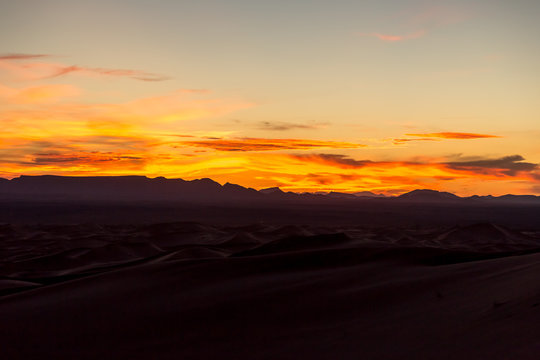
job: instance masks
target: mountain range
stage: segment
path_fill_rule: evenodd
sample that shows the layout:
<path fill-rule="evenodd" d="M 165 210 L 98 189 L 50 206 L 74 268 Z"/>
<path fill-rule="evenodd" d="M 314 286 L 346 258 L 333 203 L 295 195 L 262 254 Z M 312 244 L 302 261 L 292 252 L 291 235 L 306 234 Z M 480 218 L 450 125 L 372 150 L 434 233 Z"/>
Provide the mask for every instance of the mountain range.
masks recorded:
<path fill-rule="evenodd" d="M 303 193 L 285 192 L 276 187 L 259 190 L 229 183 L 222 184 L 207 178 L 187 181 L 182 179 L 169 179 L 162 177 L 150 178 L 143 176 L 107 176 L 73 177 L 47 175 L 35 176 L 24 175 L 10 180 L 0 178 L 0 200 L 43 201 L 97 201 L 101 202 L 132 201 L 146 201 L 204 203 L 287 202 L 321 202 L 328 203 L 362 201 L 392 201 L 422 203 L 488 203 L 523 204 L 527 203 L 540 204 L 540 196 L 528 195 L 478 196 L 460 197 L 452 193 L 426 189 L 419 189 L 394 197 L 388 197 L 370 192 L 348 193 L 335 192 L 323 193 Z"/>

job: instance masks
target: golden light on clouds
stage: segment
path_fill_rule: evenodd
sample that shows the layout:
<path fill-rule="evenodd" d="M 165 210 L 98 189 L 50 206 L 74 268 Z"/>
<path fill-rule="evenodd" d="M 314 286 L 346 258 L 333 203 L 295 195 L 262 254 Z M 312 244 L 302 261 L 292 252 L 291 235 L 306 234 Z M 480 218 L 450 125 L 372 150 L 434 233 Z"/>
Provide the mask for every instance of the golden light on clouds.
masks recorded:
<path fill-rule="evenodd" d="M 9 103 L 22 104 L 30 104 L 51 103 L 56 102 L 64 98 L 75 97 L 80 95 L 80 90 L 74 86 L 66 84 L 52 84 L 50 85 L 44 85 L 28 87 L 20 89 L 10 88 L 9 87 L 0 85 L 0 98 Z"/>
<path fill-rule="evenodd" d="M 365 147 L 365 145 L 345 142 L 301 139 L 278 139 L 252 138 L 224 139 L 220 138 L 216 139 L 211 138 L 193 141 L 184 141 L 183 144 L 188 146 L 208 148 L 220 151 L 266 151 L 289 150 L 306 150 L 320 148 L 332 148 L 336 149 L 343 148 L 358 148 Z"/>
<path fill-rule="evenodd" d="M 230 182 L 257 188 L 276 186 L 292 191 L 373 191 L 394 194 L 418 188 L 430 188 L 466 193 L 463 189 L 475 189 L 488 182 L 501 192 L 526 191 L 524 184 L 540 182 L 538 166 L 519 155 L 467 157 L 463 156 L 401 156 L 404 143 L 445 143 L 441 140 L 466 140 L 503 138 L 499 135 L 471 132 L 414 132 L 391 140 L 395 146 L 370 145 L 370 137 L 324 119 L 235 120 L 237 113 L 257 108 L 260 104 L 239 95 L 218 94 L 205 88 L 178 88 L 114 102 L 89 100 L 90 91 L 73 79 L 84 78 L 108 82 L 121 78 L 146 86 L 164 82 L 170 77 L 137 70 L 72 65 L 46 61 L 51 57 L 46 55 L 8 54 L 0 57 L 0 120 L 3 130 L 0 134 L 0 176 L 13 177 L 23 174 L 94 175 L 137 175 L 179 177 L 190 179 L 208 177 L 220 182 Z M 380 39 L 391 42 L 422 37 L 424 32 L 401 36 L 377 35 Z M 388 138 L 374 142 L 388 143 Z M 275 137 L 276 132 L 287 135 Z"/>
<path fill-rule="evenodd" d="M 470 133 L 454 132 L 439 132 L 437 133 L 432 133 L 410 134 L 406 134 L 407 136 L 420 137 L 429 138 L 452 139 L 461 139 L 459 140 L 468 139 L 472 139 L 493 138 L 497 138 L 501 136 L 485 134 Z"/>

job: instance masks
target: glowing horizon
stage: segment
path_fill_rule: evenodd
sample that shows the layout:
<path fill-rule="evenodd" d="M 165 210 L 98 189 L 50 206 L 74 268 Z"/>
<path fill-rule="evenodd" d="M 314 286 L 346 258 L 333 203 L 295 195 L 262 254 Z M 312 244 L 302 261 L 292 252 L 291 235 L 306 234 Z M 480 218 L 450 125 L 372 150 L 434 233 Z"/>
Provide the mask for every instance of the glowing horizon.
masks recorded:
<path fill-rule="evenodd" d="M 89 4 L 57 0 L 42 2 L 27 0 L 7 5 L 0 27 L 6 38 L 0 60 L 0 177 L 13 178 L 22 175 L 139 175 L 189 179 L 210 178 L 221 183 L 229 182 L 258 189 L 276 186 L 289 191 L 370 191 L 392 195 L 424 187 L 462 195 L 540 194 L 540 106 L 540 83 L 536 66 L 540 58 L 540 47 L 530 28 L 540 30 L 535 18 L 540 6 L 525 1 L 509 4 L 503 1 L 474 3 L 445 1 L 432 5 L 414 1 L 311 3 L 302 0 L 278 3 L 209 0 L 199 3 L 166 1 L 156 5 L 142 1 L 111 5 L 101 1 Z"/>

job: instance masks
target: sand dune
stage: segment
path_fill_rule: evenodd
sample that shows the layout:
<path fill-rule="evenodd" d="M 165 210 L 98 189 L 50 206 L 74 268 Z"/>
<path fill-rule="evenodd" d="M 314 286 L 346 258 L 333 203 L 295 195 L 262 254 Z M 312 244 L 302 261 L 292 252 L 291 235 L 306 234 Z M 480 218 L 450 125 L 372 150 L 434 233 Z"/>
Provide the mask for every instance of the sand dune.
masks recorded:
<path fill-rule="evenodd" d="M 488 223 L 454 227 L 425 229 L 266 225 L 262 223 L 238 227 L 205 225 L 194 223 L 170 223 L 153 225 L 97 226 L 0 226 L 2 249 L 0 267 L 0 345 L 4 359 L 54 358 L 59 359 L 218 359 L 397 359 L 536 359 L 540 348 L 540 252 L 540 233 L 519 231 Z"/>

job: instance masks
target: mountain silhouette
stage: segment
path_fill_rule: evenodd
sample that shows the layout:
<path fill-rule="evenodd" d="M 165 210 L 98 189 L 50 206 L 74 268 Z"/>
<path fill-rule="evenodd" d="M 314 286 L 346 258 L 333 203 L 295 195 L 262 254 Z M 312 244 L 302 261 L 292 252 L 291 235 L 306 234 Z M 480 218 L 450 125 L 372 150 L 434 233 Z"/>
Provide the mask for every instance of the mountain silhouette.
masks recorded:
<path fill-rule="evenodd" d="M 451 193 L 425 189 L 414 190 L 396 197 L 386 197 L 364 192 L 354 194 L 338 192 L 320 193 L 302 193 L 284 192 L 278 187 L 257 190 L 230 183 L 221 184 L 208 178 L 187 181 L 182 179 L 169 179 L 162 177 L 150 178 L 143 176 L 99 176 L 79 177 L 57 176 L 52 175 L 32 176 L 24 175 L 10 180 L 0 178 L 0 200 L 47 201 L 84 201 L 97 202 L 142 201 L 233 204 L 239 203 L 306 202 L 339 203 L 364 202 L 380 202 L 445 203 L 458 202 L 466 204 L 483 203 L 520 204 L 525 203 L 540 204 L 540 197 L 532 195 L 506 195 L 498 197 L 482 196 L 460 197 Z"/>
<path fill-rule="evenodd" d="M 440 192 L 435 190 L 423 189 L 418 189 L 398 196 L 398 199 L 402 200 L 415 201 L 419 201 L 426 202 L 424 201 L 433 202 L 433 201 L 437 202 L 444 201 L 442 202 L 460 200 L 461 198 L 454 194 L 447 192 Z"/>
<path fill-rule="evenodd" d="M 360 197 L 385 197 L 385 195 L 381 194 L 377 194 L 370 191 L 360 191 L 362 192 L 357 192 L 353 194 Z"/>
<path fill-rule="evenodd" d="M 52 176 L 46 175 L 44 176 L 22 176 L 6 182 L 0 182 L 0 198 L 30 200 L 78 200 L 101 201 L 199 201 L 203 202 L 212 201 L 229 201 L 241 199 L 254 198 L 263 196 L 253 189 L 248 189 L 238 185 L 228 184 L 222 185 L 210 179 L 206 178 L 189 181 L 181 179 L 167 179 L 163 177 L 149 178 L 142 176 L 130 176 L 76 177 Z"/>
<path fill-rule="evenodd" d="M 284 194 L 284 192 L 278 187 L 269 187 L 271 188 L 267 188 L 259 190 L 260 193 L 267 194 Z"/>

